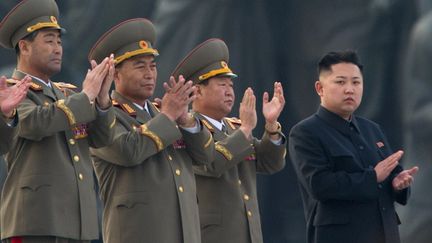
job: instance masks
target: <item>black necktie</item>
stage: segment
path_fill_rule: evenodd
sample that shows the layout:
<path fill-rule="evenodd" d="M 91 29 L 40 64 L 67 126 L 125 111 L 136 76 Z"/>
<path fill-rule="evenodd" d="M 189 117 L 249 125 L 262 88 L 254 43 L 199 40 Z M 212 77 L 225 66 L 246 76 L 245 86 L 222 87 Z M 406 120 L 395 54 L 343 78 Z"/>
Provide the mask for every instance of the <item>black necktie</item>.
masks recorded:
<path fill-rule="evenodd" d="M 221 131 L 225 133 L 226 135 L 227 133 L 227 129 L 225 125 L 226 124 L 222 124 L 222 126 Z"/>

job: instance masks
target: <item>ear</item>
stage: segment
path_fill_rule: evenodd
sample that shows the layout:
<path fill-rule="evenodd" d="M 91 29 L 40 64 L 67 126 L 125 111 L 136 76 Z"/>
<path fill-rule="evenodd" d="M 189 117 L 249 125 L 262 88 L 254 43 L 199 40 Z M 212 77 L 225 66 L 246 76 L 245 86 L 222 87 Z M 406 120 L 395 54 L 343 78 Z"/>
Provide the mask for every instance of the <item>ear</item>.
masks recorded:
<path fill-rule="evenodd" d="M 30 53 L 31 48 L 30 43 L 28 41 L 24 40 L 20 40 L 18 43 L 18 46 L 20 51 L 20 55 L 28 55 L 29 51 Z"/>
<path fill-rule="evenodd" d="M 202 97 L 203 95 L 203 87 L 204 89 L 203 85 L 196 84 L 195 87 L 196 87 L 195 92 L 196 93 L 194 93 L 197 98 Z"/>
<path fill-rule="evenodd" d="M 315 83 L 315 89 L 318 95 L 321 97 L 323 93 L 323 89 L 322 82 L 319 80 L 318 79 Z"/>
<path fill-rule="evenodd" d="M 114 77 L 113 75 L 114 81 L 114 85 L 115 83 L 116 88 L 120 86 L 121 81 L 120 80 L 121 75 L 120 70 L 119 68 L 115 68 L 114 73 Z"/>

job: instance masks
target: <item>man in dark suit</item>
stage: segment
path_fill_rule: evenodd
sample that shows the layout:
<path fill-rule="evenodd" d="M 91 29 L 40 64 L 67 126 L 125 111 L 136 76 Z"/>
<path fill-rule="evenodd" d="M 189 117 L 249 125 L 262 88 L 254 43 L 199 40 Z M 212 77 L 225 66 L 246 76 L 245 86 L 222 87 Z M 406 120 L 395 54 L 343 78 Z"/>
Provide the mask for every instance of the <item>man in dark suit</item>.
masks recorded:
<path fill-rule="evenodd" d="M 403 151 L 392 152 L 385 136 L 378 125 L 371 121 L 353 114 L 361 102 L 363 91 L 362 67 L 355 52 L 330 52 L 321 59 L 318 69 L 319 79 L 315 84 L 315 88 L 321 100 L 321 105 L 316 113 L 293 127 L 289 137 L 289 152 L 299 180 L 304 205 L 307 224 L 307 237 L 309 243 L 400 243 L 398 228 L 399 220 L 395 210 L 394 201 L 406 205 L 409 194 L 409 187 L 418 168 L 414 167 L 409 170 L 403 170 L 398 162 L 403 155 Z"/>
<path fill-rule="evenodd" d="M 231 111 L 235 100 L 234 85 L 233 80 L 236 76 L 228 66 L 229 58 L 229 52 L 225 42 L 219 39 L 209 39 L 196 47 L 183 59 L 174 71 L 173 76 L 182 75 L 187 79 L 193 81 L 197 89 L 196 98 L 191 106 L 196 114 L 212 133 L 216 144 L 214 158 L 209 165 L 194 166 L 197 184 L 197 195 L 199 203 L 202 243 L 263 243 L 256 185 L 256 174 L 273 174 L 283 169 L 285 165 L 286 143 L 285 137 L 281 131 L 281 125 L 277 121 L 285 103 L 282 86 L 279 82 L 274 82 L 274 96 L 270 99 L 266 91 L 263 97 L 263 115 L 266 121 L 265 132 L 260 139 L 253 137 L 252 131 L 256 128 L 257 116 L 255 104 L 256 98 L 251 87 L 246 90 L 240 105 L 240 119 L 226 117 Z"/>

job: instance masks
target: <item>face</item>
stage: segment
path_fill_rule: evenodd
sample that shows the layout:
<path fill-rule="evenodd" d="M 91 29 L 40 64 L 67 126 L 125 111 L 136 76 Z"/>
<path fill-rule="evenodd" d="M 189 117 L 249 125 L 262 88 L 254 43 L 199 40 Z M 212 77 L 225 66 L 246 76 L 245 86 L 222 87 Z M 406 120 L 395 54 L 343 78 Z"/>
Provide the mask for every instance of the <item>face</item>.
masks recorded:
<path fill-rule="evenodd" d="M 62 42 L 60 32 L 59 30 L 47 29 L 43 29 L 38 31 L 33 41 L 23 40 L 20 41 L 20 50 L 21 54 L 20 58 L 25 58 L 31 73 L 32 74 L 42 77 L 47 76 L 49 77 L 57 73 L 61 70 L 62 58 Z"/>
<path fill-rule="evenodd" d="M 359 67 L 351 63 L 339 63 L 331 66 L 332 71 L 321 73 L 320 80 L 316 82 L 315 87 L 317 92 L 321 99 L 321 105 L 325 108 L 337 114 L 345 119 L 349 119 L 352 113 L 357 109 L 361 102 L 363 91 L 363 78 Z"/>
<path fill-rule="evenodd" d="M 157 69 L 155 60 L 154 56 L 148 55 L 139 55 L 126 60 L 121 63 L 119 67 L 116 68 L 115 79 L 116 90 L 123 95 L 127 97 L 133 101 L 139 104 L 143 104 L 145 100 L 149 98 L 153 95 L 155 88 L 157 76 Z"/>
<path fill-rule="evenodd" d="M 231 112 L 235 99 L 232 79 L 229 77 L 213 77 L 209 79 L 209 80 L 207 85 L 197 85 L 197 96 L 194 102 L 194 110 L 217 120 L 220 120 Z"/>

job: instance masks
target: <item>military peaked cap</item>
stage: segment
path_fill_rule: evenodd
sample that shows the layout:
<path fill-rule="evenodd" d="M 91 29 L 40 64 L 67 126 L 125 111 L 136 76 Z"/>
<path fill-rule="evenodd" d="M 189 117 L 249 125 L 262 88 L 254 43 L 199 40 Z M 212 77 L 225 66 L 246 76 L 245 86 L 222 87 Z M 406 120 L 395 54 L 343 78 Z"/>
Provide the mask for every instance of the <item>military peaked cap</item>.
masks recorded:
<path fill-rule="evenodd" d="M 227 46 L 223 40 L 213 38 L 215 39 L 210 39 L 202 43 L 193 49 L 177 66 L 171 76 L 177 77 L 182 74 L 186 80 L 192 80 L 196 84 L 215 76 L 222 76 L 237 77 L 228 66 L 229 58 L 229 51 Z"/>
<path fill-rule="evenodd" d="M 99 39 L 90 51 L 88 58 L 90 60 L 94 60 L 98 63 L 111 54 L 114 54 L 116 65 L 127 59 L 137 55 L 146 54 L 157 56 L 159 55 L 157 50 L 152 47 L 154 45 L 156 37 L 156 32 L 153 24 L 149 20 L 142 18 L 138 18 L 125 21 L 113 27 L 109 30 L 101 37 Z"/>
<path fill-rule="evenodd" d="M 59 12 L 57 4 L 54 0 L 23 0 L 12 9 L 3 19 L 0 23 L 0 45 L 6 48 L 15 48 L 19 41 L 28 35 L 36 31 L 44 28 L 57 29 L 64 33 L 65 31 L 58 23 Z"/>

